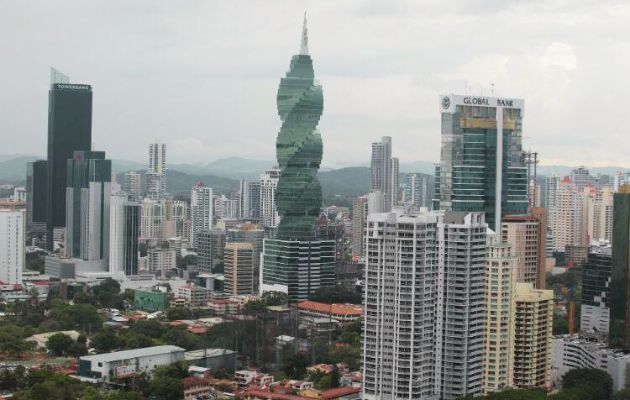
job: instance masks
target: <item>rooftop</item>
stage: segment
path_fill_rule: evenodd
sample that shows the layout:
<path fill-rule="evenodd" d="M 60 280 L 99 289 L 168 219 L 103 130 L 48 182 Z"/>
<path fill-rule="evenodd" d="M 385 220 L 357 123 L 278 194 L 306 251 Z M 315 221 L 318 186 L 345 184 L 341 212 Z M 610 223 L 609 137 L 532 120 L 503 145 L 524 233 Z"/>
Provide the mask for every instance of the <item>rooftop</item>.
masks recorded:
<path fill-rule="evenodd" d="M 186 350 L 177 346 L 167 345 L 160 346 L 157 346 L 135 349 L 95 355 L 79 357 L 82 360 L 96 361 L 105 362 L 109 362 L 121 360 L 159 355 L 167 353 L 182 352 Z"/>
<path fill-rule="evenodd" d="M 322 313 L 337 315 L 352 316 L 359 317 L 363 315 L 363 309 L 361 306 L 352 304 L 328 304 L 311 301 L 303 301 L 298 303 L 297 307 L 301 310 L 314 311 Z"/>

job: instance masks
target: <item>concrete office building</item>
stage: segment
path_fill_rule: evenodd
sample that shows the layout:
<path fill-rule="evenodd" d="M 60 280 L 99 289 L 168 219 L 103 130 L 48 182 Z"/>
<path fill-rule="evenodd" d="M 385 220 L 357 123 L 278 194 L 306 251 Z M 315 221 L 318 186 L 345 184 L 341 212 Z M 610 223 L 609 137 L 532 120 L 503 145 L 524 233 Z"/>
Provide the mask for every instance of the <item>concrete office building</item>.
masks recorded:
<path fill-rule="evenodd" d="M 88 261 L 101 260 L 107 260 L 109 255 L 110 223 L 111 173 L 111 160 L 105 159 L 105 152 L 89 151 L 75 151 L 72 159 L 67 160 L 66 211 L 66 221 L 65 252 L 66 256 Z"/>
<path fill-rule="evenodd" d="M 176 253 L 174 249 L 166 248 L 161 248 L 153 248 L 148 250 L 147 255 L 147 267 L 148 271 L 153 272 L 159 272 L 163 277 L 166 272 L 176 268 Z"/>
<path fill-rule="evenodd" d="M 613 393 L 627 388 L 627 377 L 630 370 L 630 353 L 609 348 L 605 342 L 599 341 L 598 337 L 583 335 L 561 335 L 553 338 L 552 343 L 552 367 L 556 379 L 560 378 L 570 370 L 580 368 L 595 368 L 606 372 L 611 376 L 613 385 L 612 386 Z"/>
<path fill-rule="evenodd" d="M 214 207 L 213 192 L 212 188 L 203 185 L 200 181 L 191 191 L 191 235 L 190 242 L 194 248 L 197 248 L 197 237 L 201 232 L 211 230 L 213 226 Z"/>
<path fill-rule="evenodd" d="M 527 170 L 522 159 L 522 126 L 524 103 L 522 99 L 513 99 L 475 96 L 441 95 L 440 100 L 442 127 L 442 145 L 440 163 L 436 168 L 433 209 L 476 212 L 485 212 L 487 221 L 495 232 L 501 232 L 501 218 L 506 215 L 523 215 L 527 213 L 528 201 L 528 191 Z"/>
<path fill-rule="evenodd" d="M 547 246 L 546 241 L 547 237 L 546 210 L 539 208 L 531 208 L 529 214 L 524 216 L 505 216 L 502 223 L 502 229 L 501 233 L 502 241 L 510 244 L 512 248 L 511 253 L 516 259 L 516 281 L 532 283 L 536 289 L 544 289 L 546 282 L 546 250 Z"/>
<path fill-rule="evenodd" d="M 250 243 L 246 243 L 231 242 L 225 244 L 224 253 L 224 292 L 229 296 L 249 295 L 254 293 L 254 256 L 255 258 L 254 246 Z"/>
<path fill-rule="evenodd" d="M 300 241 L 292 240 L 275 240 L 265 239 L 262 256 L 263 264 L 261 268 L 261 280 L 259 284 L 260 292 L 271 291 L 278 291 L 287 293 L 291 302 L 307 300 L 309 296 L 321 288 L 335 286 L 335 240 L 327 240 Z"/>
<path fill-rule="evenodd" d="M 259 206 L 260 218 L 263 227 L 268 228 L 276 228 L 280 220 L 276 203 L 276 191 L 281 171 L 279 168 L 275 167 L 268 170 L 260 176 L 259 192 L 260 204 Z"/>
<path fill-rule="evenodd" d="M 468 213 L 448 212 L 444 214 L 428 212 L 407 215 L 401 210 L 395 209 L 390 213 L 368 214 L 366 248 L 364 345 L 363 372 L 363 399 L 452 399 L 466 395 L 479 395 L 483 393 L 486 320 L 485 305 L 485 259 L 487 226 L 481 213 Z"/>
<path fill-rule="evenodd" d="M 593 183 L 593 179 L 590 174 L 589 170 L 584 167 L 585 166 L 581 166 L 572 170 L 570 175 L 570 179 L 576 186 L 580 190 L 589 185 Z"/>
<path fill-rule="evenodd" d="M 147 184 L 146 195 L 150 198 L 155 199 L 159 199 L 163 198 L 166 192 L 166 145 L 163 143 L 153 143 L 149 145 L 149 165 L 146 174 L 146 186 Z"/>
<path fill-rule="evenodd" d="M 48 169 L 46 160 L 39 160 L 27 164 L 26 189 L 26 205 L 27 229 L 32 233 L 45 233 L 47 206 L 47 202 L 48 190 L 47 186 L 48 182 Z"/>
<path fill-rule="evenodd" d="M 129 201 L 125 193 L 111 195 L 110 204 L 110 236 L 109 271 L 116 274 L 118 273 L 126 275 L 137 275 L 138 271 L 138 241 L 140 234 L 140 215 L 141 211 L 140 206 L 137 202 Z"/>
<path fill-rule="evenodd" d="M 26 217 L 24 210 L 4 208 L 0 207 L 0 281 L 6 284 L 22 284 L 22 275 L 25 263 Z"/>
<path fill-rule="evenodd" d="M 125 173 L 123 185 L 123 191 L 128 194 L 131 200 L 136 201 L 140 201 L 142 198 L 142 178 L 141 174 L 135 171 L 129 171 Z"/>
<path fill-rule="evenodd" d="M 352 220 L 352 256 L 361 258 L 364 254 L 364 246 L 365 244 L 364 239 L 365 235 L 364 234 L 368 211 L 368 196 L 360 196 L 353 199 Z"/>
<path fill-rule="evenodd" d="M 241 180 L 239 187 L 240 217 L 241 219 L 255 221 L 260 220 L 261 200 L 261 181 L 253 181 Z"/>
<path fill-rule="evenodd" d="M 95 355 L 83 356 L 79 358 L 79 368 L 78 375 L 83 378 L 89 378 L 97 382 L 113 383 L 120 382 L 124 379 L 131 378 L 142 373 L 151 374 L 156 367 L 169 365 L 179 361 L 184 361 L 185 349 L 175 346 L 165 345 L 163 346 L 155 346 Z"/>
<path fill-rule="evenodd" d="M 48 148 L 47 165 L 48 171 L 47 194 L 46 231 L 47 248 L 53 251 L 53 234 L 55 229 L 66 228 L 66 204 L 67 160 L 72 159 L 75 151 L 90 151 L 92 136 L 92 86 L 81 84 L 71 84 L 68 77 L 51 68 L 51 78 L 49 94 L 48 125 Z"/>
<path fill-rule="evenodd" d="M 596 332 L 608 334 L 610 322 L 610 293 L 612 258 L 612 248 L 609 246 L 592 246 L 589 252 L 587 262 L 583 265 L 582 276 L 582 281 L 580 323 L 580 330 L 586 332 Z"/>
<path fill-rule="evenodd" d="M 516 259 L 511 254 L 511 246 L 507 243 L 490 242 L 488 248 L 488 256 L 486 260 L 486 334 L 485 377 L 484 392 L 488 393 L 504 390 L 513 386 L 514 341 L 515 317 Z"/>
<path fill-rule="evenodd" d="M 225 239 L 226 243 L 234 242 L 243 243 L 248 243 L 252 244 L 254 253 L 254 291 L 258 292 L 260 269 L 260 256 L 263 250 L 264 230 L 255 224 L 249 223 L 245 223 L 226 230 L 226 237 Z"/>
<path fill-rule="evenodd" d="M 514 347 L 514 386 L 521 388 L 551 388 L 551 354 L 554 296 L 552 290 L 536 290 L 531 283 L 517 283 L 515 298 L 515 324 Z"/>
<path fill-rule="evenodd" d="M 212 273 L 219 264 L 223 262 L 224 254 L 224 249 L 226 242 L 226 231 L 221 229 L 214 229 L 202 231 L 197 234 L 197 248 L 196 246 L 198 261 L 199 271 L 203 273 Z"/>

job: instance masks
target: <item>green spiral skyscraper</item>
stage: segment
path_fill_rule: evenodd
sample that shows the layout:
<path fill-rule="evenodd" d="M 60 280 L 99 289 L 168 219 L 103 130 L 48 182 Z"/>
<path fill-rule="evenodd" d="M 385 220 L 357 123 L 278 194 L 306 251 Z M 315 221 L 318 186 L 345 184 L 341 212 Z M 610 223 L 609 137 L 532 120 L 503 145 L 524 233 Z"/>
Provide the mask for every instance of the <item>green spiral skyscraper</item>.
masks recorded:
<path fill-rule="evenodd" d="M 278 291 L 286 293 L 291 302 L 305 300 L 320 288 L 335 286 L 335 240 L 321 240 L 316 236 L 315 223 L 320 211 L 322 200 L 321 188 L 317 176 L 322 157 L 322 140 L 317 128 L 323 109 L 323 96 L 321 86 L 315 82 L 312 60 L 308 52 L 308 41 L 305 16 L 300 53 L 292 57 L 289 71 L 281 80 L 277 95 L 277 107 L 282 123 L 276 142 L 277 160 L 281 171 L 275 195 L 276 205 L 280 219 L 276 238 L 264 239 L 259 286 L 261 292 Z"/>
<path fill-rule="evenodd" d="M 289 71 L 281 80 L 277 95 L 277 106 L 282 125 L 276 141 L 277 159 L 281 172 L 276 192 L 277 209 L 281 218 L 277 238 L 287 240 L 309 240 L 315 237 L 314 223 L 319 214 L 322 201 L 321 187 L 317 177 L 322 157 L 322 140 L 317 128 L 323 109 L 323 95 L 321 86 L 315 81 L 312 59 L 308 53 L 308 40 L 305 16 L 300 53 L 292 57 Z"/>

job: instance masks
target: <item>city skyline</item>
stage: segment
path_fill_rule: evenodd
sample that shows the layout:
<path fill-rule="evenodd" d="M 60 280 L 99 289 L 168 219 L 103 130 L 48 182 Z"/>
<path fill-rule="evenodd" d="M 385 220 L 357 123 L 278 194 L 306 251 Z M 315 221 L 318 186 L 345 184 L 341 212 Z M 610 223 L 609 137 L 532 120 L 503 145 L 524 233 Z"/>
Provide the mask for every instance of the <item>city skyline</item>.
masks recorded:
<path fill-rule="evenodd" d="M 628 60 L 623 60 L 622 24 L 630 8 L 616 1 L 603 6 L 586 3 L 558 3 L 472 2 L 462 5 L 347 3 L 333 7 L 314 3 L 253 5 L 246 11 L 218 3 L 177 7 L 139 2 L 123 12 L 115 7 L 88 7 L 67 1 L 46 12 L 47 4 L 38 4 L 39 13 L 22 13 L 30 4 L 6 8 L 1 25 L 24 38 L 19 47 L 4 34 L 0 48 L 8 56 L 0 71 L 13 78 L 5 87 L 7 95 L 1 104 L 8 117 L 1 118 L 0 137 L 13 139 L 7 153 L 43 154 L 46 124 L 46 105 L 40 91 L 47 86 L 48 66 L 53 66 L 94 87 L 94 147 L 106 150 L 113 159 L 142 160 L 146 144 L 157 139 L 168 144 L 172 162 L 207 161 L 238 154 L 248 158 L 272 160 L 274 149 L 272 145 L 246 146 L 253 139 L 270 144 L 280 128 L 272 110 L 276 79 L 284 70 L 283 56 L 298 44 L 285 40 L 281 37 L 296 37 L 302 12 L 307 9 L 312 31 L 319 37 L 312 49 L 319 55 L 316 64 L 328 103 L 320 126 L 324 136 L 324 166 L 355 165 L 369 159 L 369 143 L 386 134 L 394 137 L 401 160 L 439 160 L 439 120 L 435 111 L 439 93 L 471 93 L 489 95 L 494 81 L 494 94 L 525 98 L 529 114 L 524 129 L 524 147 L 539 151 L 542 163 L 596 166 L 622 164 L 622 152 L 606 144 L 623 139 L 623 132 L 616 131 L 621 122 L 624 89 L 629 89 L 619 74 Z M 71 30 L 52 30 L 45 40 L 32 34 L 45 20 L 70 22 L 68 15 L 87 16 L 104 13 L 82 38 L 65 36 L 84 25 L 75 18 Z M 588 112 L 612 115 L 608 120 L 574 118 Z M 104 34 L 114 19 L 121 32 Z M 528 31 L 528 22 L 537 17 L 537 32 Z M 477 41 L 463 40 L 474 31 Z M 619 62 L 609 65 L 604 60 L 613 58 Z M 123 34 L 132 38 L 122 44 Z M 84 54 L 75 49 L 90 47 Z"/>

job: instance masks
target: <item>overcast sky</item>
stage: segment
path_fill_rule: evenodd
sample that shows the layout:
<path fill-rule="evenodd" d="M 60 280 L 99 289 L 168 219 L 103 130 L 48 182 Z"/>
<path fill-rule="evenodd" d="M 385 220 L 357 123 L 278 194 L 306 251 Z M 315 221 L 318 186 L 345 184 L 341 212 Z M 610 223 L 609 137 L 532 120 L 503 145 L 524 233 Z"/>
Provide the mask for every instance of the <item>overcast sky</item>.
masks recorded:
<path fill-rule="evenodd" d="M 0 153 L 45 154 L 47 135 L 47 95 L 50 65 L 68 74 L 73 82 L 93 85 L 93 148 L 106 151 L 111 158 L 145 161 L 148 143 L 156 139 L 167 142 L 169 162 L 205 162 L 230 156 L 264 159 L 275 158 L 275 139 L 280 125 L 275 100 L 279 80 L 287 71 L 292 54 L 298 53 L 303 11 L 308 13 L 309 45 L 317 76 L 324 89 L 324 112 L 319 126 L 324 140 L 324 166 L 341 166 L 368 162 L 371 142 L 386 134 L 393 137 L 393 152 L 404 161 L 440 159 L 439 93 L 490 94 L 492 82 L 496 96 L 525 98 L 524 147 L 539 151 L 543 164 L 630 165 L 630 100 L 630 1 L 562 0 L 319 1 L 129 1 L 60 1 L 0 0 L 0 77 L 3 88 L 0 99 Z"/>

